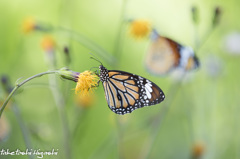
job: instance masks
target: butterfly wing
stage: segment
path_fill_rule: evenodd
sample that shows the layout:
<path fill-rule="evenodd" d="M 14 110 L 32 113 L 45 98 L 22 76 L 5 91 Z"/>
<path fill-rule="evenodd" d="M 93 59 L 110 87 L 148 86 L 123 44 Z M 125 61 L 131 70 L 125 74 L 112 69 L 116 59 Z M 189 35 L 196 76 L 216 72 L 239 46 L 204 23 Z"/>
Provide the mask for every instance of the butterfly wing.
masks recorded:
<path fill-rule="evenodd" d="M 152 73 L 158 75 L 163 75 L 167 73 L 177 66 L 178 66 L 179 60 L 180 59 L 179 48 L 182 46 L 170 39 L 160 36 L 157 37 L 157 38 L 153 40 L 147 53 L 145 63 L 147 70 Z"/>
<path fill-rule="evenodd" d="M 200 64 L 199 65 L 199 61 L 192 48 L 190 47 L 181 46 L 180 50 L 181 58 L 179 62 L 179 68 L 181 68 L 187 71 L 192 70 L 198 68 Z"/>
<path fill-rule="evenodd" d="M 105 89 L 105 95 L 109 108 L 115 113 L 123 115 L 127 113 L 131 113 L 134 110 L 145 106 L 149 106 L 157 104 L 163 101 L 165 97 L 163 92 L 157 85 L 150 81 L 140 76 L 125 72 L 121 71 L 110 70 L 112 71 L 108 71 L 108 80 L 103 81 L 104 91 Z"/>

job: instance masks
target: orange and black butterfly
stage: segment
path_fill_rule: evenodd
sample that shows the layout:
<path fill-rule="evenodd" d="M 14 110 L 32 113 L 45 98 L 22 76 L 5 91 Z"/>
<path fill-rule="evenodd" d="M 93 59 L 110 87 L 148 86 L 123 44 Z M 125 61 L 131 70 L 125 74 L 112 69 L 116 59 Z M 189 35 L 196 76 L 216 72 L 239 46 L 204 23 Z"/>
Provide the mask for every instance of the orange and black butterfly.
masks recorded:
<path fill-rule="evenodd" d="M 192 48 L 184 46 L 168 38 L 159 35 L 156 31 L 157 30 L 153 30 L 151 39 L 152 41 L 151 43 L 145 59 L 145 64 L 148 71 L 156 75 L 164 75 L 172 70 L 179 68 L 188 71 L 196 68 L 199 67 L 199 61 L 194 52 Z"/>
<path fill-rule="evenodd" d="M 140 76 L 126 72 L 122 71 L 112 70 L 107 70 L 103 65 L 99 65 L 100 72 L 99 76 L 104 88 L 105 93 L 105 97 L 107 101 L 109 107 L 114 113 L 118 114 L 123 115 L 127 113 L 131 113 L 134 110 L 145 106 L 149 106 L 157 104 L 163 101 L 165 97 L 165 96 L 162 90 L 155 84 L 149 80 Z"/>

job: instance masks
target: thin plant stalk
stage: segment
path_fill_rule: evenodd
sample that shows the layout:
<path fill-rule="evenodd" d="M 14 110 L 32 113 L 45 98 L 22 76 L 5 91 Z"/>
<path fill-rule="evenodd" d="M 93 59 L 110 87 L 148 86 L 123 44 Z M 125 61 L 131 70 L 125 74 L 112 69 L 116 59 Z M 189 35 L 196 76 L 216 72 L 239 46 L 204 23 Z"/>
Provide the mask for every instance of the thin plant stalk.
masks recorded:
<path fill-rule="evenodd" d="M 121 122 L 120 121 L 120 117 L 116 116 L 116 120 L 114 121 L 116 121 L 117 131 L 117 136 L 118 134 L 117 139 L 117 149 L 118 159 L 122 159 L 124 158 L 122 154 L 123 154 L 123 135 L 124 137 L 123 132 L 124 132 L 123 130 L 123 126 Z"/>
<path fill-rule="evenodd" d="M 114 57 L 108 52 L 94 42 L 90 39 L 83 35 L 77 32 L 60 26 L 56 27 L 53 26 L 45 23 L 43 22 L 39 23 L 40 26 L 44 26 L 42 28 L 38 29 L 39 31 L 46 32 L 55 32 L 68 33 L 67 36 L 72 39 L 73 39 L 78 42 L 85 47 L 90 50 L 97 54 L 106 60 L 109 64 L 114 65 L 115 65 L 117 61 L 118 60 Z"/>
<path fill-rule="evenodd" d="M 56 105 L 58 109 L 59 115 L 61 120 L 63 135 L 63 143 L 64 141 L 63 145 L 66 151 L 66 158 L 71 158 L 70 141 L 69 139 L 70 137 L 69 127 L 68 122 L 67 115 L 65 109 L 65 101 L 63 96 L 61 92 L 60 91 L 57 81 L 56 76 L 53 76 L 49 78 L 49 85 L 52 85 L 56 87 L 50 87 L 50 89 L 53 95 Z M 50 65 L 49 63 L 49 67 L 55 68 L 54 67 L 54 65 Z"/>
<path fill-rule="evenodd" d="M 16 118 L 21 130 L 25 144 L 26 148 L 30 150 L 33 148 L 31 142 L 30 138 L 29 138 L 30 136 L 27 128 L 26 125 L 25 125 L 23 120 L 19 109 L 17 105 L 15 103 L 11 106 L 13 107 L 13 111 L 16 117 Z M 34 159 L 33 155 L 28 155 L 29 159 Z"/>
<path fill-rule="evenodd" d="M 197 41 L 195 45 L 195 50 L 199 50 L 203 47 L 201 46 L 204 46 L 205 42 L 208 40 L 214 29 L 214 28 L 211 27 L 206 33 L 203 37 L 201 41 L 203 42 L 200 43 L 198 39 L 198 43 Z"/>
<path fill-rule="evenodd" d="M 194 43 L 195 49 L 196 50 L 197 50 L 201 47 L 200 44 L 198 30 L 198 25 L 196 24 L 194 24 L 194 39 L 195 45 Z"/>
<path fill-rule="evenodd" d="M 105 157 L 111 153 L 112 152 L 108 150 L 113 147 L 115 143 L 115 141 L 111 139 L 115 138 L 114 137 L 114 133 L 113 132 L 109 132 L 106 136 L 106 137 L 103 138 L 98 147 L 94 150 L 92 152 L 89 158 L 90 159 L 104 159 L 108 157 Z"/>
<path fill-rule="evenodd" d="M 122 34 L 125 18 L 127 16 L 125 16 L 127 4 L 127 0 L 122 0 L 122 4 L 123 2 L 120 15 L 120 23 L 117 34 L 115 44 L 115 48 L 114 53 L 118 58 L 119 56 L 119 55 L 122 51 L 122 47 L 123 41 Z"/>
<path fill-rule="evenodd" d="M 77 114 L 74 120 L 75 122 L 73 127 L 72 134 L 73 140 L 76 135 L 77 135 L 78 129 L 80 126 L 82 122 L 86 116 L 88 112 L 84 109 L 79 110 L 81 111 L 77 111 L 76 110 Z"/>
<path fill-rule="evenodd" d="M 11 92 L 7 98 L 4 102 L 0 110 L 0 118 L 4 110 L 7 105 L 7 104 L 11 98 L 18 89 L 19 88 L 23 85 L 29 81 L 38 77 L 40 77 L 47 74 L 53 74 L 58 72 L 56 71 L 49 71 L 41 73 L 40 73 L 28 78 L 22 82 L 18 84 L 16 84 L 16 85 Z"/>
<path fill-rule="evenodd" d="M 169 97 L 173 97 L 170 99 L 165 101 L 163 107 L 162 105 L 162 110 L 158 115 L 157 113 L 156 117 L 152 123 L 151 128 L 152 129 L 150 141 L 148 139 L 146 142 L 146 147 L 144 143 L 144 146 L 142 152 L 139 157 L 141 159 L 145 159 L 149 158 L 150 155 L 153 147 L 156 141 L 156 139 L 160 130 L 162 123 L 163 120 L 167 114 L 176 96 L 178 91 L 181 86 L 181 81 L 177 83 L 172 85 L 168 94 Z"/>
<path fill-rule="evenodd" d="M 110 64 L 112 65 L 116 64 L 116 58 L 115 58 L 109 53 L 105 50 L 99 46 L 91 40 L 83 35 L 74 31 L 72 31 L 72 30 L 61 27 L 58 27 L 54 29 L 57 31 L 63 31 L 67 33 L 69 33 L 69 37 L 75 40 L 88 49 L 92 51 L 100 56 Z"/>

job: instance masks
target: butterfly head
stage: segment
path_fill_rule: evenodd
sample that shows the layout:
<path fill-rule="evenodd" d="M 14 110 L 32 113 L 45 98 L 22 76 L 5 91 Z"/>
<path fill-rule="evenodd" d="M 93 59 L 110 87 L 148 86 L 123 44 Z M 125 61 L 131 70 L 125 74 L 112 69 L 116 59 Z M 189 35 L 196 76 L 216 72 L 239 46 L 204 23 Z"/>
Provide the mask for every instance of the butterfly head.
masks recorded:
<path fill-rule="evenodd" d="M 108 74 L 108 70 L 102 65 L 100 65 L 99 68 L 100 72 L 99 76 L 101 81 L 103 82 L 107 80 L 107 78 L 109 78 Z"/>

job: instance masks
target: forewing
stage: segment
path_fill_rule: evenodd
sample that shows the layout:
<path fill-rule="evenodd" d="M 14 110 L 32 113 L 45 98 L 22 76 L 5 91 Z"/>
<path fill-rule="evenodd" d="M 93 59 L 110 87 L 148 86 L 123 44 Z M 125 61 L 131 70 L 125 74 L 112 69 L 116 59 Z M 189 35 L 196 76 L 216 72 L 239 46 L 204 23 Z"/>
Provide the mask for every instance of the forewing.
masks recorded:
<path fill-rule="evenodd" d="M 103 84 L 105 92 L 106 99 L 108 103 L 109 108 L 115 113 L 123 115 L 127 113 L 131 113 L 134 110 L 141 107 L 154 105 L 159 103 L 164 100 L 165 97 L 163 92 L 157 85 L 150 81 L 140 76 L 125 72 L 121 71 L 117 71 L 113 70 L 107 72 L 109 77 L 107 81 L 103 82 Z"/>

